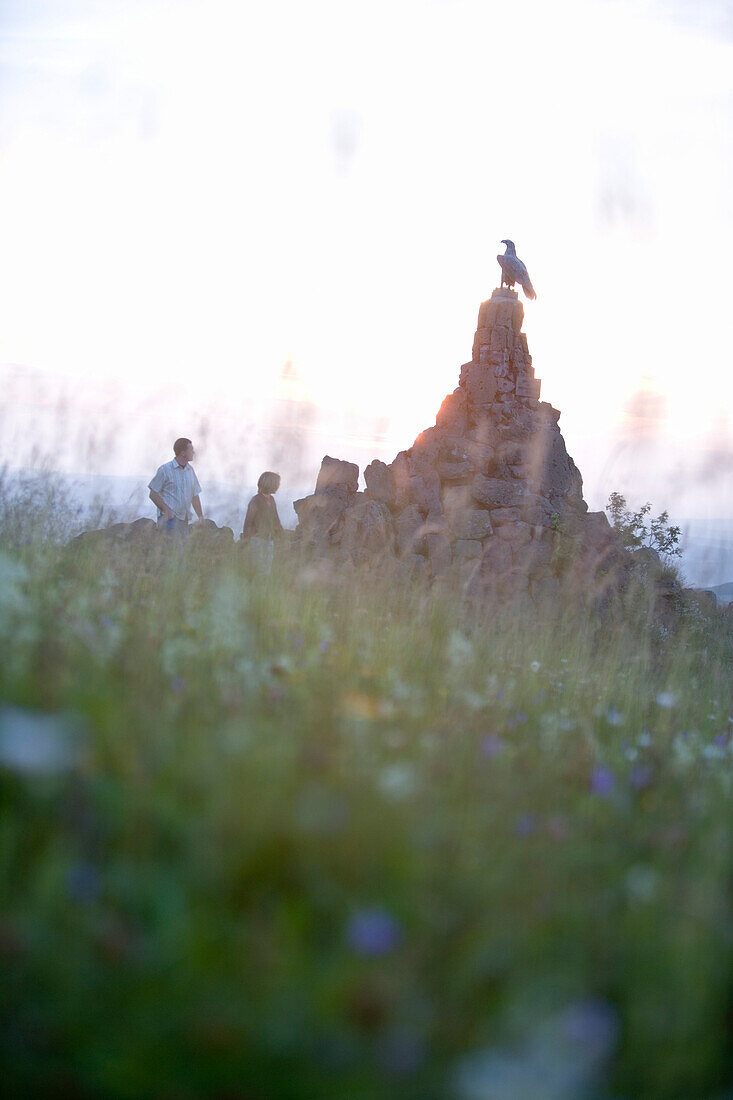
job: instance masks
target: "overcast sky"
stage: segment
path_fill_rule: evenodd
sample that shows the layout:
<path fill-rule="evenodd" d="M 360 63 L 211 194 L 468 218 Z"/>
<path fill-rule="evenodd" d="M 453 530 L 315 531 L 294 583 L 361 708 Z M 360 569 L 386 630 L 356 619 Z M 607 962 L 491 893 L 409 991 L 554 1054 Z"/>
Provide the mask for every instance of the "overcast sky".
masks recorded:
<path fill-rule="evenodd" d="M 35 414 L 44 442 L 62 396 L 73 447 L 52 446 L 58 465 L 137 475 L 168 445 L 170 432 L 206 435 L 198 466 L 232 475 L 234 448 L 258 469 L 271 458 L 251 424 L 292 419 L 309 427 L 314 453 L 305 456 L 307 482 L 324 450 L 364 463 L 372 455 L 389 459 L 430 423 L 470 352 L 479 304 L 498 282 L 500 239 L 511 236 L 529 269 L 539 298 L 526 305 L 525 327 L 545 398 L 562 411 L 561 429 L 582 474 L 590 507 L 602 507 L 611 488 L 686 515 L 733 517 L 733 276 L 733 24 L 729 4 L 606 0 L 525 0 L 520 5 L 488 0 L 236 0 L 4 0 L 0 17 L 0 380 L 8 383 L 1 460 L 25 463 Z"/>

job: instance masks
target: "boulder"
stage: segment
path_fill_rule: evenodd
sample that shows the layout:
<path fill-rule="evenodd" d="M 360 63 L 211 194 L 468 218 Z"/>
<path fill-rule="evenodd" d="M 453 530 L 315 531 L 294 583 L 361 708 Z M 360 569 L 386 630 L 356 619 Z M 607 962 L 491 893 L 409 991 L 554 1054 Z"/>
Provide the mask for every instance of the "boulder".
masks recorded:
<path fill-rule="evenodd" d="M 365 468 L 364 473 L 366 488 L 366 496 L 370 499 L 385 505 L 389 508 L 393 507 L 396 501 L 396 491 L 394 475 L 390 467 L 382 461 L 376 459 Z"/>
<path fill-rule="evenodd" d="M 351 507 L 344 510 L 336 537 L 341 549 L 357 562 L 366 561 L 373 557 L 392 553 L 394 545 L 394 529 L 390 512 L 386 505 L 376 500 L 363 499 Z"/>
<path fill-rule="evenodd" d="M 323 459 L 317 479 L 315 491 L 316 494 L 335 489 L 345 489 L 348 495 L 354 494 L 358 491 L 359 468 L 355 463 L 337 459 L 326 455 Z"/>
<path fill-rule="evenodd" d="M 448 523 L 454 538 L 458 540 L 480 540 L 492 534 L 492 527 L 489 512 L 484 509 L 474 508 L 455 512 L 448 517 Z"/>
<path fill-rule="evenodd" d="M 423 516 L 415 504 L 411 504 L 400 513 L 395 520 L 396 542 L 397 550 L 401 557 L 418 553 L 424 554 L 425 550 L 424 535 L 424 520 Z"/>

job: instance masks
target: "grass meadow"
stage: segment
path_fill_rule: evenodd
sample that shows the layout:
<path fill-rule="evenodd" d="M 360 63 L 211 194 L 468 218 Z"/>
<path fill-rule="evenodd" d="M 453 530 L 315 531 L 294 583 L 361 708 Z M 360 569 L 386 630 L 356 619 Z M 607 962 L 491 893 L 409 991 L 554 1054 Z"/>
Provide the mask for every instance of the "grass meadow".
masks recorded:
<path fill-rule="evenodd" d="M 284 545 L 266 576 L 237 544 L 194 534 L 182 545 L 163 539 L 68 544 L 32 519 L 22 505 L 4 508 L 0 530 L 0 716 L 2 1043 L 6 1096 L 277 1100 L 723 1100 L 733 1095 L 733 927 L 731 920 L 732 645 L 730 627 L 688 608 L 673 629 L 659 627 L 643 583 L 601 619 L 569 594 L 553 607 L 481 605 L 447 582 L 430 590 L 391 574 L 334 570 Z"/>

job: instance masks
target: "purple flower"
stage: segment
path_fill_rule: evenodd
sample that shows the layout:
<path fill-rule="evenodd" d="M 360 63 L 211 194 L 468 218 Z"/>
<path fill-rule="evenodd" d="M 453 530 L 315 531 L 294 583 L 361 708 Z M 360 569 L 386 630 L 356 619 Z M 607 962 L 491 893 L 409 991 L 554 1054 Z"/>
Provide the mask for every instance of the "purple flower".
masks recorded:
<path fill-rule="evenodd" d="M 330 643 L 328 640 L 324 639 L 325 640 L 320 641 L 318 647 L 320 651 L 324 653 L 329 649 Z"/>
<path fill-rule="evenodd" d="M 714 738 L 714 744 L 718 746 L 723 747 L 727 746 L 728 742 L 728 733 L 721 733 Z"/>
<path fill-rule="evenodd" d="M 400 937 L 400 929 L 394 918 L 383 908 L 371 908 L 357 911 L 349 919 L 346 930 L 346 941 L 357 954 L 369 956 L 378 956 L 390 953 L 398 944 Z"/>
<path fill-rule="evenodd" d="M 598 999 L 589 999 L 572 1004 L 563 1013 L 561 1018 L 565 1034 L 572 1043 L 600 1055 L 608 1052 L 614 1045 L 618 1032 L 618 1019 L 614 1008 L 606 1002 Z"/>
<path fill-rule="evenodd" d="M 652 768 L 647 764 L 643 763 L 639 763 L 632 768 L 629 777 L 629 782 L 632 788 L 636 790 L 643 790 L 651 784 L 652 780 Z"/>
<path fill-rule="evenodd" d="M 608 797 L 613 793 L 615 786 L 615 776 L 612 770 L 602 765 L 598 765 L 593 768 L 591 775 L 590 786 L 592 793 L 602 797 Z"/>
<path fill-rule="evenodd" d="M 76 865 L 69 870 L 66 881 L 67 890 L 71 898 L 80 904 L 91 903 L 98 898 L 100 891 L 99 877 L 96 869 L 92 864 L 84 862 Z"/>
<path fill-rule="evenodd" d="M 186 685 L 184 680 L 181 676 L 177 676 L 172 679 L 170 684 L 172 691 L 178 694 L 184 691 Z"/>
<path fill-rule="evenodd" d="M 482 755 L 488 758 L 494 758 L 500 755 L 505 749 L 506 745 L 502 738 L 494 734 L 489 734 L 482 739 L 481 746 Z"/>
<path fill-rule="evenodd" d="M 534 816 L 531 814 L 522 814 L 517 820 L 515 827 L 515 834 L 520 837 L 524 837 L 528 836 L 534 831 L 535 825 Z"/>
<path fill-rule="evenodd" d="M 507 720 L 507 727 L 511 729 L 526 722 L 528 717 L 523 712 L 519 712 Z"/>

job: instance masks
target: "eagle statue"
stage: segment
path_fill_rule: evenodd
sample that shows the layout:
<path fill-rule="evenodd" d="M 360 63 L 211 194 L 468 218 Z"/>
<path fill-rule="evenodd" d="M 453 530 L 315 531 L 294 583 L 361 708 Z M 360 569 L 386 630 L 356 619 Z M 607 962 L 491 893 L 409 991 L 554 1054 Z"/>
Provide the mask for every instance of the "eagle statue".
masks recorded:
<path fill-rule="evenodd" d="M 500 242 L 506 246 L 505 254 L 496 256 L 502 271 L 501 287 L 507 286 L 512 289 L 516 281 L 521 285 L 525 295 L 529 299 L 535 299 L 536 295 L 524 263 L 517 257 L 514 243 L 510 240 L 504 240 Z"/>

